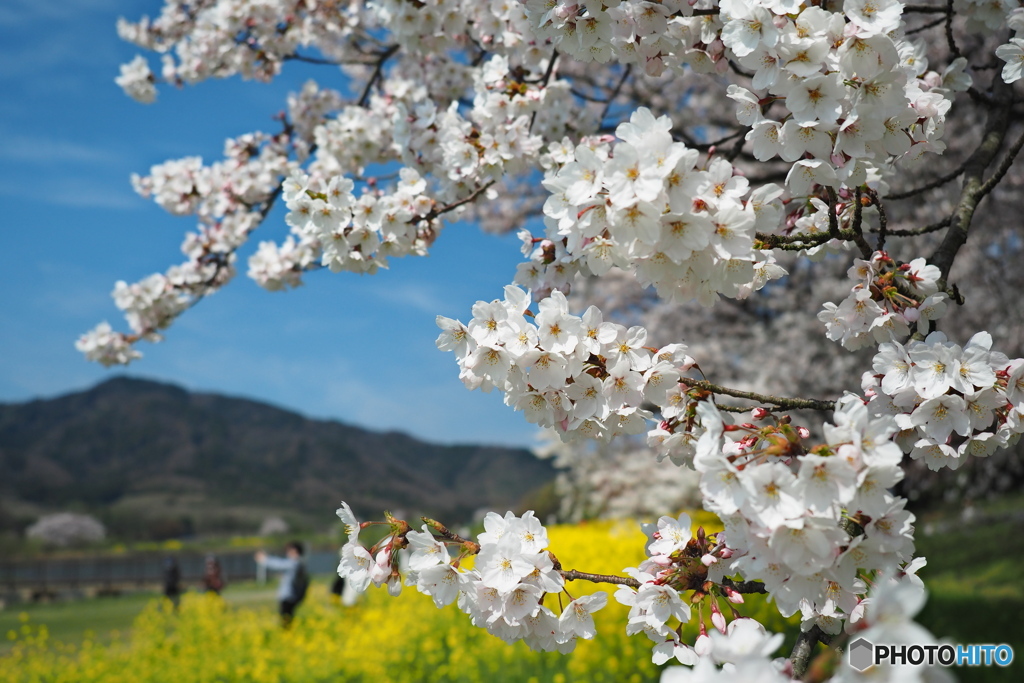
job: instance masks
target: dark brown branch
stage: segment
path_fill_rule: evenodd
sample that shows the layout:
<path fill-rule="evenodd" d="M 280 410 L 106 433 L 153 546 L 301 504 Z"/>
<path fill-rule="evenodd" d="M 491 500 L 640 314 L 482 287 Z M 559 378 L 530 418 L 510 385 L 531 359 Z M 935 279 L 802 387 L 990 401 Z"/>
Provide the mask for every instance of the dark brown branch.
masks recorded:
<path fill-rule="evenodd" d="M 525 81 L 529 83 L 535 82 L 539 84 L 539 88 L 543 88 L 547 86 L 553 74 L 556 62 L 558 61 L 559 55 L 558 50 L 553 50 L 544 74 L 538 81 Z M 537 116 L 537 110 L 535 110 L 531 115 L 529 129 L 527 130 L 531 131 Z"/>
<path fill-rule="evenodd" d="M 832 636 L 823 632 L 816 624 L 811 629 L 800 634 L 789 658 L 792 664 L 794 678 L 800 679 L 806 672 L 814 649 L 818 642 L 826 644 L 831 642 Z"/>
<path fill-rule="evenodd" d="M 905 35 L 912 35 L 929 29 L 939 25 L 945 22 L 945 18 L 940 18 L 920 26 L 916 27 L 905 32 Z"/>
<path fill-rule="evenodd" d="M 754 581 L 734 581 L 728 578 L 724 578 L 720 583 L 724 586 L 728 587 L 742 594 L 767 594 L 767 589 L 762 582 Z"/>
<path fill-rule="evenodd" d="M 873 195 L 874 202 L 879 214 L 879 223 L 877 245 L 877 251 L 884 251 L 886 239 L 888 235 L 888 218 L 883 203 L 878 199 L 877 195 Z"/>
<path fill-rule="evenodd" d="M 379 54 L 373 72 L 362 93 L 358 101 L 358 106 L 362 107 L 366 107 L 372 89 L 375 84 L 383 75 L 383 68 L 388 59 L 398 51 L 400 46 L 396 44 L 386 49 L 385 51 Z"/>
<path fill-rule="evenodd" d="M 945 14 L 951 11 L 946 7 L 930 5 L 905 5 L 903 9 L 904 13 L 919 13 L 926 14 L 930 13 L 934 14 L 939 13 Z"/>
<path fill-rule="evenodd" d="M 902 230 L 889 230 L 886 234 L 893 236 L 902 237 L 915 236 L 935 232 L 944 228 L 950 224 L 951 218 L 948 216 L 936 222 L 919 228 Z M 879 232 L 881 237 L 881 230 L 872 229 L 872 232 Z"/>
<path fill-rule="evenodd" d="M 855 235 L 854 242 L 859 248 L 864 259 L 869 261 L 874 251 L 863 236 L 862 227 L 862 221 L 863 217 L 862 212 L 863 208 L 862 199 L 862 189 L 859 185 L 856 189 L 854 201 L 854 214 L 852 224 L 850 229 Z"/>
<path fill-rule="evenodd" d="M 939 187 L 957 178 L 964 172 L 967 162 L 965 162 L 952 171 L 919 187 L 901 192 L 891 193 L 885 199 L 898 200 L 908 198 Z"/>
<path fill-rule="evenodd" d="M 604 107 L 598 120 L 599 124 L 603 122 L 611 107 L 631 73 L 632 69 L 632 64 L 626 66 L 618 83 L 609 97 Z"/>
<path fill-rule="evenodd" d="M 985 182 L 979 191 L 978 196 L 979 201 L 996 187 L 1008 171 L 1024 144 L 1024 131 L 1013 144 L 994 173 Z"/>
<path fill-rule="evenodd" d="M 474 190 L 471 194 L 464 198 L 450 204 L 439 207 L 435 207 L 426 214 L 412 219 L 413 222 L 430 221 L 438 217 L 473 201 L 489 188 L 497 182 L 492 180 Z"/>
<path fill-rule="evenodd" d="M 837 202 L 837 196 L 835 191 L 832 187 L 826 186 L 826 191 L 828 199 L 828 212 L 829 234 L 832 239 L 840 239 L 840 233 L 838 225 L 838 217 L 836 212 Z"/>
<path fill-rule="evenodd" d="M 954 59 L 962 57 L 962 54 L 956 44 L 953 33 L 952 24 L 954 13 L 953 6 L 954 0 L 947 0 L 946 8 L 945 27 L 945 34 L 948 47 Z"/>
<path fill-rule="evenodd" d="M 690 386 L 713 393 L 749 400 L 765 404 L 769 404 L 785 410 L 800 409 L 806 409 L 826 411 L 834 411 L 836 400 L 828 400 L 778 397 L 738 390 L 720 386 L 704 380 L 689 378 L 683 378 L 681 381 Z"/>
<path fill-rule="evenodd" d="M 334 61 L 326 59 L 308 56 L 295 53 L 283 56 L 283 61 L 299 61 L 312 64 L 337 66 L 346 65 L 370 65 L 375 63 L 371 60 L 352 60 Z"/>
<path fill-rule="evenodd" d="M 982 141 L 966 163 L 960 198 L 953 213 L 951 222 L 942 242 L 928 261 L 939 267 L 942 276 L 938 284 L 941 292 L 947 288 L 947 278 L 958 251 L 966 242 L 975 210 L 983 196 L 982 191 L 985 186 L 982 177 L 995 158 L 1004 141 L 1009 125 L 1013 99 L 1010 89 L 997 73 L 993 80 L 993 102 Z"/>

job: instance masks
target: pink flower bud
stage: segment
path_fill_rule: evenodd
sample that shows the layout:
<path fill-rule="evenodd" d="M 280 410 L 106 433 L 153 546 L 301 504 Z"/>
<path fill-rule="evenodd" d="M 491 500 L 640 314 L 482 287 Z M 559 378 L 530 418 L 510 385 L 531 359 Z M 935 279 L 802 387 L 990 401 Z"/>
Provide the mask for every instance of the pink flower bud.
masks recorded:
<path fill-rule="evenodd" d="M 751 411 L 751 415 L 753 420 L 758 421 L 762 420 L 768 417 L 769 411 L 763 408 L 756 408 Z"/>
<path fill-rule="evenodd" d="M 799 425 L 796 429 L 798 435 L 801 439 L 805 439 L 810 438 L 810 432 L 807 428 Z"/>
<path fill-rule="evenodd" d="M 662 566 L 669 566 L 673 563 L 670 557 L 666 555 L 656 555 L 649 558 L 649 561 L 657 565 Z"/>
<path fill-rule="evenodd" d="M 718 558 L 711 554 L 704 554 L 701 559 L 702 563 L 706 566 L 710 566 L 718 561 Z"/>
<path fill-rule="evenodd" d="M 723 591 L 729 601 L 734 604 L 740 604 L 744 603 L 743 595 L 734 589 L 729 587 L 723 587 Z"/>
<path fill-rule="evenodd" d="M 701 624 L 702 633 L 699 635 L 694 644 L 694 651 L 699 655 L 697 656 L 705 657 L 711 654 L 712 648 L 712 642 L 708 635 L 704 632 L 704 626 Z"/>
<path fill-rule="evenodd" d="M 726 620 L 724 616 L 715 603 L 712 603 L 712 611 L 711 620 L 716 629 L 718 629 L 721 633 L 725 634 L 727 625 Z"/>

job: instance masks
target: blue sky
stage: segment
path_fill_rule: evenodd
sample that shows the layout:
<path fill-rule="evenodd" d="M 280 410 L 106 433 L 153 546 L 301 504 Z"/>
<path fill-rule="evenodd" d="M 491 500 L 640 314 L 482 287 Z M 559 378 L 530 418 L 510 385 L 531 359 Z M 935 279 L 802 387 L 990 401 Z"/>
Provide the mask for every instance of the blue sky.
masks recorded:
<path fill-rule="evenodd" d="M 126 329 L 109 293 L 119 278 L 132 282 L 179 261 L 182 236 L 194 226 L 191 218 L 175 218 L 132 192 L 128 176 L 170 158 L 199 155 L 209 162 L 220 156 L 225 138 L 255 130 L 275 130 L 271 116 L 284 108 L 285 96 L 313 76 L 326 86 L 342 87 L 341 75 L 332 68 L 290 63 L 274 84 L 216 80 L 181 90 L 161 86 L 156 105 L 135 104 L 113 82 L 120 66 L 140 51 L 116 37 L 115 20 L 159 13 L 160 0 L 4 0 L 0 5 L 0 231 L 0 402 L 21 401 L 83 389 L 119 373 L 177 383 L 189 388 L 263 400 L 315 417 L 326 417 L 377 429 L 397 429 L 433 441 L 532 444 L 534 429 L 502 403 L 499 396 L 466 391 L 458 380 L 453 356 L 435 350 L 437 313 L 466 320 L 475 300 L 499 298 L 520 257 L 516 239 L 490 237 L 467 225 L 450 226 L 436 244 L 431 258 L 393 260 L 391 269 L 374 276 L 322 273 L 312 275 L 303 288 L 287 293 L 266 293 L 244 276 L 244 249 L 240 276 L 230 286 L 188 312 L 159 345 L 141 345 L 145 357 L 125 370 L 109 370 L 86 362 L 72 345 L 80 334 L 102 320 Z M 255 239 L 281 239 L 286 233 L 279 206 Z"/>

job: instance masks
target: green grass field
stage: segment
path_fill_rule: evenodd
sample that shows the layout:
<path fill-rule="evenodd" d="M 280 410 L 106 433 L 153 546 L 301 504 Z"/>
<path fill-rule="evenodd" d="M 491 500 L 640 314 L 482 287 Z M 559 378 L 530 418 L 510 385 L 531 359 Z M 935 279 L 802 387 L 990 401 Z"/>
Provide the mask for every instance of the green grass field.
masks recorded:
<path fill-rule="evenodd" d="M 917 619 L 936 635 L 960 643 L 1006 643 L 1014 648 L 1015 662 L 1008 668 L 956 668 L 956 675 L 964 682 L 1018 683 L 1024 679 L 1024 625 L 1020 622 L 1024 614 L 1024 525 L 1019 521 L 998 521 L 967 526 L 930 536 L 917 533 L 917 555 L 928 557 L 928 564 L 920 573 L 929 589 L 929 600 Z"/>
<path fill-rule="evenodd" d="M 160 594 L 153 592 L 138 592 L 115 597 L 104 597 L 78 601 L 19 605 L 0 612 L 0 657 L 11 648 L 11 640 L 5 636 L 9 631 L 19 629 L 23 622 L 23 615 L 27 615 L 30 622 L 36 625 L 46 625 L 53 639 L 65 643 L 80 643 L 88 632 L 92 632 L 99 642 L 108 642 L 116 631 L 122 635 L 129 631 L 134 620 L 150 602 Z M 232 584 L 223 596 L 230 605 L 238 607 L 267 607 L 276 605 L 275 591 L 277 584 L 271 583 L 261 586 L 253 582 Z"/>

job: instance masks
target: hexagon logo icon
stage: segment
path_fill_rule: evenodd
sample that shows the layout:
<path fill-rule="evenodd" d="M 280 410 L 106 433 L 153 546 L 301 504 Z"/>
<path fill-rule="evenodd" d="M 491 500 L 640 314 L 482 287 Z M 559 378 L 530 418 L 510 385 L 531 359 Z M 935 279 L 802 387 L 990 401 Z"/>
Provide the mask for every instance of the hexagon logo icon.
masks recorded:
<path fill-rule="evenodd" d="M 872 666 L 874 657 L 873 656 L 874 647 L 872 643 L 863 638 L 859 638 L 850 644 L 848 649 L 850 665 L 855 669 L 859 671 L 863 671 Z"/>

